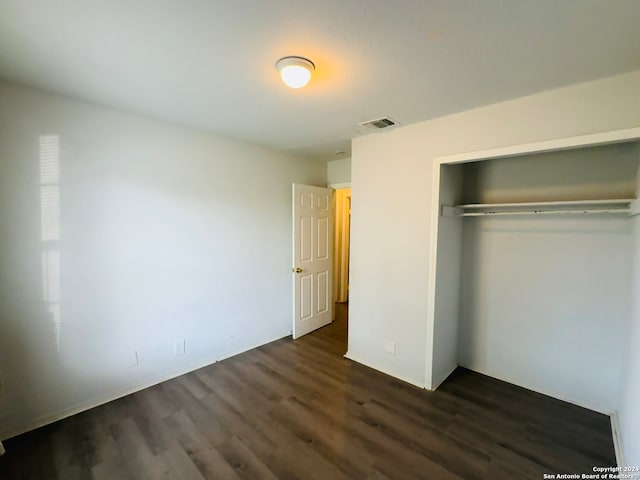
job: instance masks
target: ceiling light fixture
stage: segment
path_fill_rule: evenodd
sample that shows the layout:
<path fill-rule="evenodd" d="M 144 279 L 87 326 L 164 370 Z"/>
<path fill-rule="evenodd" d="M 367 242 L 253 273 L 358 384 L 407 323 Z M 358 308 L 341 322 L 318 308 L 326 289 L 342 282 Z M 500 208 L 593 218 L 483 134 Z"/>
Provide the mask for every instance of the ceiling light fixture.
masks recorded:
<path fill-rule="evenodd" d="M 291 88 L 297 89 L 306 86 L 310 80 L 312 74 L 315 69 L 315 65 L 309 60 L 302 57 L 292 56 L 288 56 L 277 61 L 276 66 L 284 83 Z"/>

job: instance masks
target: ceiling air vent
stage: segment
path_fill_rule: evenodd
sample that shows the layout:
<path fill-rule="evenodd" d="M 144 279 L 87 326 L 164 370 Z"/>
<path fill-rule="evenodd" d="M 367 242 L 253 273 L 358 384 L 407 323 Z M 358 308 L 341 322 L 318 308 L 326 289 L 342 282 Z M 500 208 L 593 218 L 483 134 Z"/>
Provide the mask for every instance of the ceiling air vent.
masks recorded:
<path fill-rule="evenodd" d="M 383 129 L 394 126 L 398 123 L 394 121 L 387 117 L 384 117 L 376 119 L 359 123 L 359 125 L 366 128 L 370 130 L 376 130 Z"/>

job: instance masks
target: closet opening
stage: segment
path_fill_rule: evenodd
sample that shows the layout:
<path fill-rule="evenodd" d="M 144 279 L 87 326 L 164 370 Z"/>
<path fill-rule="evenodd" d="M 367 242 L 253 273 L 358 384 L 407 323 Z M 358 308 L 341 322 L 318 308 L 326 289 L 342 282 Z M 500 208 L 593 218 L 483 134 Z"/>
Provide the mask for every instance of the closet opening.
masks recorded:
<path fill-rule="evenodd" d="M 631 285 L 634 274 L 631 259 L 638 229 L 631 228 L 638 212 L 638 167 L 640 163 L 640 128 L 453 156 L 436 159 L 432 216 L 436 228 L 430 254 L 432 283 L 426 384 L 434 390 L 459 366 L 584 407 L 607 414 L 615 410 L 624 356 L 623 348 L 631 313 Z"/>

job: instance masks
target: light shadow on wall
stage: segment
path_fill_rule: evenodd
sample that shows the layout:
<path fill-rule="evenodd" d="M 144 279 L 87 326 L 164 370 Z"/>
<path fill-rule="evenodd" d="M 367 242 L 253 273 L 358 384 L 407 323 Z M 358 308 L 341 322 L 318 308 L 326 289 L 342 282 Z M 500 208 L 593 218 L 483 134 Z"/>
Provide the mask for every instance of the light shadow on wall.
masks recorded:
<path fill-rule="evenodd" d="M 40 195 L 40 207 L 42 254 L 42 265 L 43 299 L 45 303 L 55 330 L 56 347 L 59 353 L 60 347 L 60 337 L 62 322 L 60 276 L 60 212 L 60 143 L 58 135 L 41 135 L 39 139 Z"/>

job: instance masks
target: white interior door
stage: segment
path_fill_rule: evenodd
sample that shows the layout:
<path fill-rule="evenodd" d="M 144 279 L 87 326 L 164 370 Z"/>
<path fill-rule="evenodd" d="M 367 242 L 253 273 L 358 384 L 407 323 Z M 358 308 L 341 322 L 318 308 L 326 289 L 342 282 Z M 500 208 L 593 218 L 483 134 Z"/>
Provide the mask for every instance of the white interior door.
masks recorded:
<path fill-rule="evenodd" d="M 293 338 L 295 339 L 332 322 L 332 255 L 333 221 L 332 189 L 299 184 L 293 184 L 293 274 L 294 282 Z"/>

